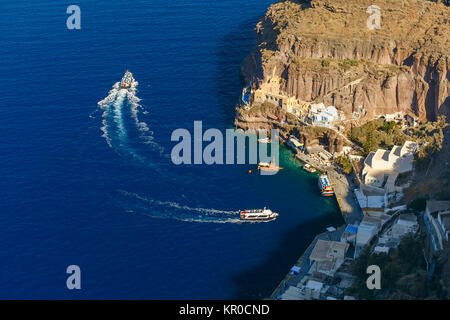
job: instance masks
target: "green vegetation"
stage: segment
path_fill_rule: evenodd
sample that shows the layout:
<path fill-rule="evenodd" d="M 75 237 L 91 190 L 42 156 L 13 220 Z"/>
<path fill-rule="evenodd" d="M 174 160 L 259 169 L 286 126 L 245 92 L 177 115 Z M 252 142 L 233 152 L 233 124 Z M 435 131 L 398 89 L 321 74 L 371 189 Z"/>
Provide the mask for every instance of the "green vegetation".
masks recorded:
<path fill-rule="evenodd" d="M 447 125 L 445 116 L 440 116 L 436 122 L 427 122 L 417 127 L 408 129 L 409 137 L 401 130 L 401 126 L 394 121 L 386 121 L 380 118 L 369 122 L 359 127 L 352 128 L 350 134 L 350 139 L 359 145 L 364 149 L 363 155 L 366 155 L 372 151 L 376 151 L 379 148 L 388 149 L 395 145 L 401 145 L 407 140 L 419 142 L 422 146 L 420 150 L 416 155 L 416 163 L 419 168 L 427 168 L 432 155 L 441 150 L 444 137 L 443 131 Z"/>
<path fill-rule="evenodd" d="M 397 299 L 414 298 L 419 299 L 427 296 L 430 285 L 426 279 L 426 264 L 423 254 L 423 250 L 425 238 L 423 234 L 419 235 L 413 235 L 409 234 L 404 237 L 398 247 L 387 254 L 371 254 L 369 248 L 366 248 L 352 264 L 351 267 L 352 272 L 357 278 L 354 286 L 348 289 L 346 294 L 355 295 L 362 299 L 375 299 L 379 298 L 386 299 Z M 382 271 L 381 282 L 381 290 L 371 290 L 367 289 L 366 282 L 368 275 L 365 270 L 371 265 L 378 265 Z"/>
<path fill-rule="evenodd" d="M 345 156 L 338 156 L 336 159 L 336 163 L 340 165 L 340 166 L 344 172 L 344 173 L 349 174 L 352 172 L 353 168 L 349 158 Z"/>
<path fill-rule="evenodd" d="M 394 121 L 385 121 L 383 124 L 382 130 L 388 134 L 392 134 L 395 128 L 396 124 L 396 122 Z"/>
<path fill-rule="evenodd" d="M 330 129 L 326 128 L 327 127 L 313 126 L 305 126 L 300 128 L 300 131 L 308 134 L 312 136 L 318 137 L 319 136 L 323 136 L 326 132 L 330 132 Z"/>
<path fill-rule="evenodd" d="M 343 60 L 343 61 L 339 63 L 339 65 L 345 68 L 354 67 L 358 66 L 359 64 L 357 60 L 350 59 L 347 59 Z"/>
<path fill-rule="evenodd" d="M 426 169 L 431 161 L 431 157 L 437 152 L 441 150 L 442 148 L 444 137 L 443 131 L 448 125 L 446 122 L 446 117 L 443 115 L 437 118 L 439 119 L 435 122 L 427 122 L 423 124 L 416 128 L 412 129 L 410 133 L 412 138 L 422 144 L 422 147 L 415 157 L 416 162 L 416 166 L 421 170 Z"/>
<path fill-rule="evenodd" d="M 399 125 L 398 125 L 393 121 L 386 121 L 383 119 L 378 119 L 371 121 L 360 127 L 351 128 L 350 137 L 351 140 L 359 145 L 363 148 L 363 155 L 366 155 L 373 151 L 375 151 L 380 148 L 387 149 L 395 145 L 402 145 L 407 140 L 407 136 L 402 131 Z"/>
<path fill-rule="evenodd" d="M 323 59 L 321 63 L 322 67 L 326 67 L 330 66 L 330 61 L 326 59 Z"/>

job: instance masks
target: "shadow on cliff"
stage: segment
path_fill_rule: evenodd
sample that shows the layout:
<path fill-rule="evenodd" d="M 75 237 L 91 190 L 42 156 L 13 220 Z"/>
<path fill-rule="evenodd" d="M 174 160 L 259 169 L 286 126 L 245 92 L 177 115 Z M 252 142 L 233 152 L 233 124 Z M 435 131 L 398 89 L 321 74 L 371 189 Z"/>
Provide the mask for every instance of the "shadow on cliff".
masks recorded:
<path fill-rule="evenodd" d="M 218 61 L 218 70 L 215 78 L 217 95 L 220 106 L 225 120 L 228 126 L 232 127 L 234 120 L 234 110 L 240 96 L 243 82 L 240 76 L 240 71 L 241 65 L 247 55 L 249 55 L 254 48 L 255 42 L 254 30 L 259 18 L 263 16 L 265 12 L 261 12 L 261 14 L 249 19 L 237 26 L 222 38 L 219 43 L 216 54 Z"/>
<path fill-rule="evenodd" d="M 335 212 L 330 212 L 325 216 L 320 217 L 300 224 L 287 231 L 276 247 L 272 250 L 263 263 L 245 271 L 233 278 L 234 283 L 235 281 L 236 290 L 233 296 L 237 299 L 261 299 L 268 298 L 292 267 L 301 256 L 317 234 L 326 231 L 326 227 L 333 226 L 337 227 L 344 223 L 342 217 Z"/>

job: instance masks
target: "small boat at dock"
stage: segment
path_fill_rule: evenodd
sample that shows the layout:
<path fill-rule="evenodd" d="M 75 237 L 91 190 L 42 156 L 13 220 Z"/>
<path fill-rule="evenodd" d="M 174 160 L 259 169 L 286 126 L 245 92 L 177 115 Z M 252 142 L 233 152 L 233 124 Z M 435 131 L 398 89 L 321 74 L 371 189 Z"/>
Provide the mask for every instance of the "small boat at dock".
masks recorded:
<path fill-rule="evenodd" d="M 276 165 L 275 163 L 271 162 L 269 163 L 265 162 L 261 162 L 258 164 L 258 168 L 260 171 L 271 172 L 277 172 L 282 169 L 282 168 Z"/>
<path fill-rule="evenodd" d="M 290 148 L 297 154 L 298 152 L 303 150 L 304 146 L 303 144 L 298 141 L 296 137 L 291 135 L 288 140 L 287 139 L 286 145 Z"/>
<path fill-rule="evenodd" d="M 258 139 L 259 144 L 260 143 L 263 143 L 268 144 L 266 143 L 271 143 L 271 140 L 268 138 L 262 138 Z"/>
<path fill-rule="evenodd" d="M 271 210 L 264 207 L 264 209 L 258 209 L 246 210 L 240 211 L 240 219 L 244 221 L 266 221 L 275 220 L 279 215 L 280 214 L 274 212 Z"/>
<path fill-rule="evenodd" d="M 317 171 L 316 169 L 309 164 L 305 164 L 303 167 L 304 170 L 308 172 L 313 173 Z"/>

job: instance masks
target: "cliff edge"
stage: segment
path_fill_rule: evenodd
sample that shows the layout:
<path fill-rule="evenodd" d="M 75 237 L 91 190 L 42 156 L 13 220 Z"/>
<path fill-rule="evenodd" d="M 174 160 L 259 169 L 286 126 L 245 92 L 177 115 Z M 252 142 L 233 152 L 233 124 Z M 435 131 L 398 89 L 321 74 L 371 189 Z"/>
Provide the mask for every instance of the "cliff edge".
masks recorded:
<path fill-rule="evenodd" d="M 435 120 L 438 115 L 446 115 L 450 120 L 450 75 L 449 71 L 450 33 L 450 7 L 443 3 L 424 0 L 313 0 L 309 1 L 287 1 L 273 4 L 256 26 L 256 49 L 244 60 L 242 72 L 247 82 L 258 86 L 275 76 L 281 77 L 280 90 L 306 104 L 317 102 L 333 105 L 344 112 L 347 119 L 355 118 L 354 114 L 364 110 L 363 115 L 354 120 L 358 125 L 384 114 L 402 112 L 423 120 Z M 380 9 L 380 28 L 368 29 L 367 21 L 374 11 L 367 12 L 368 8 L 374 5 Z"/>

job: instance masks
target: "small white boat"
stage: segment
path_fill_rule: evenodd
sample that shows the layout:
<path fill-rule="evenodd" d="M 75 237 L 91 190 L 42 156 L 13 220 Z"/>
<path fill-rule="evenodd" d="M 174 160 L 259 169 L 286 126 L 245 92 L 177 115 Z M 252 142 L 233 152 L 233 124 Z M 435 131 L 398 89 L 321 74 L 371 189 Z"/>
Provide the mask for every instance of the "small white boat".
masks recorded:
<path fill-rule="evenodd" d="M 266 143 L 271 143 L 271 140 L 268 138 L 262 138 L 258 139 L 259 144 L 260 143 L 263 143 L 268 144 Z"/>
<path fill-rule="evenodd" d="M 278 216 L 279 214 L 274 212 L 271 210 L 264 207 L 264 209 L 260 209 L 246 210 L 240 211 L 240 218 L 241 220 L 250 221 L 262 221 L 275 220 Z"/>
<path fill-rule="evenodd" d="M 303 150 L 304 144 L 300 143 L 295 137 L 291 135 L 287 141 L 286 143 L 288 147 L 289 147 L 296 153 Z"/>
<path fill-rule="evenodd" d="M 259 170 L 269 172 L 267 171 L 273 172 L 277 172 L 282 169 L 282 168 L 278 166 L 274 163 L 273 162 L 269 163 L 265 162 L 261 162 L 258 164 L 258 168 Z"/>
<path fill-rule="evenodd" d="M 314 168 L 309 164 L 305 164 L 303 167 L 304 170 L 308 172 L 312 173 L 316 172 L 316 169 Z"/>

